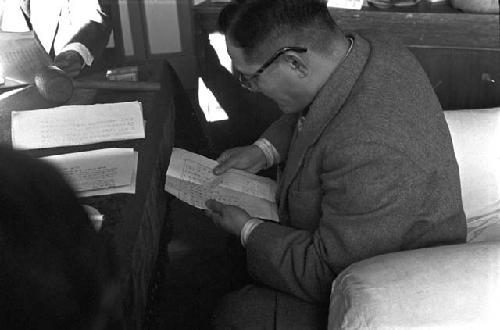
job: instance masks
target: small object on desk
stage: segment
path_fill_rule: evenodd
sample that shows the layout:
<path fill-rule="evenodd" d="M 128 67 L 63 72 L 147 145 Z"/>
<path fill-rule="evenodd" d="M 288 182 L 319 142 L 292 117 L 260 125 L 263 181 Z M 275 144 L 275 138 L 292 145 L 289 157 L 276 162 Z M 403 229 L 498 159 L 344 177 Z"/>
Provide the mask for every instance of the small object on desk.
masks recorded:
<path fill-rule="evenodd" d="M 393 2 L 395 7 L 410 7 L 416 5 L 421 0 L 394 0 Z"/>
<path fill-rule="evenodd" d="M 327 2 L 327 6 L 330 7 L 336 8 L 347 9 L 359 10 L 362 8 L 363 4 L 363 0 L 328 0 Z"/>
<path fill-rule="evenodd" d="M 102 224 L 104 220 L 104 215 L 100 213 L 97 209 L 91 206 L 87 205 L 82 205 L 84 209 L 87 213 L 90 220 L 96 230 L 97 231 L 98 231 L 102 228 Z"/>
<path fill-rule="evenodd" d="M 138 67 L 136 66 L 125 66 L 123 67 L 115 68 L 107 70 L 106 74 L 106 78 L 109 80 L 118 81 L 138 81 Z"/>
<path fill-rule="evenodd" d="M 473 0 L 475 1 L 469 0 L 450 0 L 451 6 L 462 11 L 466 13 L 470 13 L 493 14 L 499 14 L 499 4 L 498 0 Z"/>
<path fill-rule="evenodd" d="M 112 103 L 89 105 L 75 105 L 46 109 L 23 111 L 12 111 L 12 144 L 15 149 L 31 149 L 50 148 L 64 146 L 92 144 L 102 142 L 145 138 L 145 130 L 141 102 L 121 102 L 119 103 Z"/>
<path fill-rule="evenodd" d="M 63 71 L 55 66 L 48 66 L 35 75 L 35 85 L 42 96 L 46 99 L 57 104 L 63 104 L 69 100 L 73 94 L 74 89 L 78 88 L 83 89 L 108 89 L 128 91 L 159 91 L 161 87 L 160 83 L 152 82 L 126 81 L 98 80 L 90 80 L 86 79 L 74 80 Z"/>

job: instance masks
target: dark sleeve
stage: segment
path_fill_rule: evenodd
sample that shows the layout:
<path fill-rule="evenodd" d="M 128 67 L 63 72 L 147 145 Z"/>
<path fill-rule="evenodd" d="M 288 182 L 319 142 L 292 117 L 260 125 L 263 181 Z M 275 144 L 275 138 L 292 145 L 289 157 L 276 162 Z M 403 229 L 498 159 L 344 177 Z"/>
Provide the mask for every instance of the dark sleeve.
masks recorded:
<path fill-rule="evenodd" d="M 100 57 L 106 46 L 111 32 L 111 22 L 109 14 L 103 4 L 103 0 L 70 0 L 70 11 L 72 24 L 77 24 L 79 27 L 76 34 L 72 37 L 68 43 L 78 42 L 86 46 L 94 58 Z"/>
<path fill-rule="evenodd" d="M 280 157 L 280 162 L 285 162 L 287 158 L 289 148 L 293 138 L 297 124 L 298 118 L 299 118 L 297 114 L 284 114 L 277 120 L 270 125 L 262 135 L 261 138 L 267 139 L 276 149 Z"/>

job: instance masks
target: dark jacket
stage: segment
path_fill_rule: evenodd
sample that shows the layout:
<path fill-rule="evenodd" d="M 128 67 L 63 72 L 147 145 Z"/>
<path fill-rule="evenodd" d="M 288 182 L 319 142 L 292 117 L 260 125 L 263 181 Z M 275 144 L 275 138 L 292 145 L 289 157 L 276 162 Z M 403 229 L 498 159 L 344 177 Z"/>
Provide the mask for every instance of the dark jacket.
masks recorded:
<path fill-rule="evenodd" d="M 270 286 L 308 301 L 328 302 L 332 281 L 343 269 L 354 262 L 383 253 L 431 246 L 466 242 L 466 225 L 462 205 L 458 168 L 455 158 L 450 135 L 438 100 L 423 70 L 415 58 L 404 47 L 379 37 L 364 38 L 355 34 L 353 49 L 346 59 L 335 71 L 312 103 L 300 134 L 296 130 L 297 115 L 285 115 L 263 134 L 279 151 L 281 157 L 286 163 L 278 192 L 280 223 L 266 223 L 258 226 L 252 233 L 247 244 L 248 268 L 253 277 Z"/>

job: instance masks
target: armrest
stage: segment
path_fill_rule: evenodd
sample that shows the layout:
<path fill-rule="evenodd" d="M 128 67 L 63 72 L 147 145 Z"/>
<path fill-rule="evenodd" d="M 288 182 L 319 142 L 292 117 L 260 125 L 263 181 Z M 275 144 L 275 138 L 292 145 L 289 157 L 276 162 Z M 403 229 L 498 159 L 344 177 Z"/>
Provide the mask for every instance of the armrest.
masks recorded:
<path fill-rule="evenodd" d="M 394 329 L 423 327 L 435 329 L 492 329 L 500 325 L 500 314 L 497 309 L 500 298 L 500 242 L 482 242 L 422 249 L 394 253 L 378 256 L 353 264 L 342 272 L 333 283 L 330 306 L 328 329 Z"/>

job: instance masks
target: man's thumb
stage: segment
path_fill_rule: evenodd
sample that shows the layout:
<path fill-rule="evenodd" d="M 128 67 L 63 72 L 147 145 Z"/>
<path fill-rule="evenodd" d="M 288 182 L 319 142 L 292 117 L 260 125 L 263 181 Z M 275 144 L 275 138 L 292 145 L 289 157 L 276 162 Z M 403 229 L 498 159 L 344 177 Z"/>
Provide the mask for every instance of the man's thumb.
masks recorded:
<path fill-rule="evenodd" d="M 229 159 L 223 162 L 218 165 L 213 169 L 213 173 L 216 175 L 220 175 L 224 173 L 228 170 L 233 167 L 233 165 L 234 161 L 230 158 Z"/>

